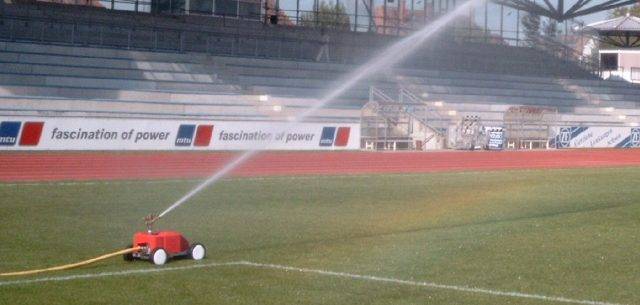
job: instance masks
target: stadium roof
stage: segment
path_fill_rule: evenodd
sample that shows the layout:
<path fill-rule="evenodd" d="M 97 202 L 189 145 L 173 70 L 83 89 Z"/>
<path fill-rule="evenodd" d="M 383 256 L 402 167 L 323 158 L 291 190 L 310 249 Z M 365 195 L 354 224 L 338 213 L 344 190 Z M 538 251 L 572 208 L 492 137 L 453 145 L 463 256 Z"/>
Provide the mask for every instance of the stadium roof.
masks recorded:
<path fill-rule="evenodd" d="M 623 32 L 625 31 L 640 32 L 640 18 L 633 16 L 628 15 L 626 16 L 619 17 L 612 19 L 597 22 L 587 25 L 587 27 L 596 30 L 600 32 L 603 31 L 614 31 Z"/>
<path fill-rule="evenodd" d="M 550 0 L 542 0 L 544 4 L 540 4 L 536 1 L 524 0 L 494 0 L 494 2 L 525 11 L 561 21 L 602 11 L 610 10 L 619 7 L 634 4 L 639 0 L 571 0 L 571 3 L 565 3 L 565 0 L 557 0 L 557 4 L 552 4 Z"/>
<path fill-rule="evenodd" d="M 603 42 L 620 47 L 636 47 L 640 46 L 640 18 L 628 15 L 607 20 L 597 22 L 587 25 L 585 29 L 597 32 L 599 39 Z"/>

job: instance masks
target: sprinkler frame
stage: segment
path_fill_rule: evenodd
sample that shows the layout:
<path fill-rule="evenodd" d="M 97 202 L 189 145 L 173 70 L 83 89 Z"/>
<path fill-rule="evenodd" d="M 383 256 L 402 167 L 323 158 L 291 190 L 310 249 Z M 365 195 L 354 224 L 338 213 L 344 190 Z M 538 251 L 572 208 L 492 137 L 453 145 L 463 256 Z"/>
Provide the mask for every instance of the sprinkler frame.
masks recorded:
<path fill-rule="evenodd" d="M 147 232 L 136 232 L 133 237 L 133 242 L 128 248 L 135 247 L 139 249 L 123 255 L 124 261 L 132 261 L 137 259 L 144 260 L 148 260 L 157 265 L 164 265 L 169 259 L 178 258 L 190 258 L 196 260 L 202 260 L 206 255 L 206 248 L 201 243 L 190 243 L 181 233 L 173 231 L 153 231 L 153 224 L 160 218 L 152 214 L 145 217 L 144 220 L 147 228 Z"/>

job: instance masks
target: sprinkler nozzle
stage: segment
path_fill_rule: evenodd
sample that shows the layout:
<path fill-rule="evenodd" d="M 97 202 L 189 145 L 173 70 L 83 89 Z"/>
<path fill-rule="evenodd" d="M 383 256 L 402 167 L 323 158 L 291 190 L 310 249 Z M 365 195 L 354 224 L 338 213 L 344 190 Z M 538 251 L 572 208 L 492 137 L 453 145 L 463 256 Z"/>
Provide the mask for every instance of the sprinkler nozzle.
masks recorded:
<path fill-rule="evenodd" d="M 153 224 L 160 218 L 156 215 L 154 214 L 150 214 L 146 216 L 145 215 L 144 220 L 145 224 L 147 228 L 147 232 L 150 233 L 154 232 L 153 231 Z"/>

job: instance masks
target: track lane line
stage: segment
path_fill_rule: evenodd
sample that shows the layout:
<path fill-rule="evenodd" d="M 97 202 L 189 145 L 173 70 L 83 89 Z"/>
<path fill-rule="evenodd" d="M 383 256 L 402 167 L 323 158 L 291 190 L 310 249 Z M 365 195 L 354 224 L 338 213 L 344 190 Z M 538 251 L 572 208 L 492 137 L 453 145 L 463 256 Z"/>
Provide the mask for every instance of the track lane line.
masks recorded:
<path fill-rule="evenodd" d="M 283 175 L 255 177 L 229 177 L 222 180 L 228 182 L 242 181 L 299 180 L 330 179 L 341 179 L 358 178 L 362 179 L 373 178 L 418 177 L 422 176 L 442 174 L 443 175 L 456 175 L 479 174 L 503 172 L 517 172 L 521 173 L 530 172 L 536 172 L 546 169 L 517 168 L 493 171 L 482 171 L 478 170 L 462 171 L 440 172 L 421 172 L 399 173 L 376 173 L 325 175 L 303 175 L 299 176 L 293 175 Z M 123 180 L 119 179 L 115 180 L 98 180 L 76 181 L 49 181 L 27 182 L 0 182 L 0 188 L 5 187 L 50 186 L 80 186 L 103 185 L 115 185 L 146 184 L 151 185 L 155 184 L 178 183 L 196 183 L 202 181 L 202 179 L 194 178 L 187 178 L 183 179 L 157 179 Z M 550 168 L 545 170 L 564 171 L 583 169 L 625 169 L 638 166 L 625 167 L 611 166 L 596 168 Z"/>
<path fill-rule="evenodd" d="M 0 281 L 0 287 L 23 285 L 51 282 L 60 282 L 85 279 L 99 278 L 121 276 L 131 276 L 143 274 L 210 268 L 230 266 L 248 267 L 318 275 L 336 277 L 356 280 L 422 287 L 441 290 L 448 290 L 467 293 L 488 295 L 513 298 L 531 299 L 549 302 L 554 302 L 572 304 L 595 305 L 622 305 L 624 304 L 602 301 L 574 299 L 558 296 L 551 296 L 510 291 L 504 291 L 475 287 L 442 284 L 431 282 L 406 280 L 388 277 L 384 277 L 326 270 L 305 268 L 273 264 L 261 263 L 246 261 L 237 261 L 233 262 L 227 262 L 200 264 L 176 267 L 167 267 L 139 269 L 111 272 L 94 273 L 52 277 L 7 281 Z"/>

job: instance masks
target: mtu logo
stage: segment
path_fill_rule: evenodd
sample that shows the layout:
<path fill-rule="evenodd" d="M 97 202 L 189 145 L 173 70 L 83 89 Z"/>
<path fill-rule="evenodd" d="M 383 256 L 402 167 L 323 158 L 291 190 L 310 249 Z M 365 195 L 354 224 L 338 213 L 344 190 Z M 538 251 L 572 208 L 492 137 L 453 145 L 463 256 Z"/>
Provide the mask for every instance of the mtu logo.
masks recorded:
<path fill-rule="evenodd" d="M 192 145 L 198 147 L 205 147 L 209 146 L 211 141 L 214 125 L 198 125 L 196 130 L 196 125 L 190 124 L 183 124 L 179 127 L 175 143 L 175 146 L 188 147 Z M 195 141 L 194 138 L 194 133 L 195 135 Z"/>
<path fill-rule="evenodd" d="M 39 143 L 43 127 L 45 122 L 25 122 L 24 125 L 18 121 L 5 121 L 0 123 L 0 146 L 13 146 L 17 143 L 21 146 L 35 146 Z"/>
<path fill-rule="evenodd" d="M 346 147 L 349 141 L 350 131 L 350 127 L 338 127 L 340 128 L 332 127 L 324 127 L 322 131 L 319 146 L 324 147 L 329 147 L 333 146 L 338 147 Z"/>

